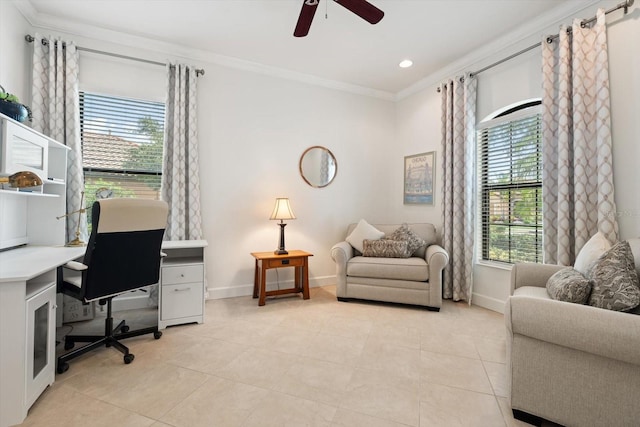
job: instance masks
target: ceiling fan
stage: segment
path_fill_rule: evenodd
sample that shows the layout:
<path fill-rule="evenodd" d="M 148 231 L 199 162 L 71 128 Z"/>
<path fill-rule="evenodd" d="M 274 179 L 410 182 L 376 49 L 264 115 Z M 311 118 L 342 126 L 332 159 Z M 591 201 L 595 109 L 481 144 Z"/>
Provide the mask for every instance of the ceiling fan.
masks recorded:
<path fill-rule="evenodd" d="M 384 12 L 365 0 L 332 0 L 334 1 L 352 12 L 373 25 L 377 23 L 384 17 Z M 303 4 L 294 32 L 294 37 L 303 37 L 307 35 L 320 0 L 304 0 Z"/>

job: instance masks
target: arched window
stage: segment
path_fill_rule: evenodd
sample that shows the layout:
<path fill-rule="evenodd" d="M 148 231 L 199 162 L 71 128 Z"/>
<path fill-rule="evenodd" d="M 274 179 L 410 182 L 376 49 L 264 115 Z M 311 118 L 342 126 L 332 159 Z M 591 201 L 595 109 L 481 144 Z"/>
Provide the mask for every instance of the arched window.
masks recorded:
<path fill-rule="evenodd" d="M 495 113 L 480 123 L 477 128 L 478 153 L 479 157 L 478 167 L 481 246 L 481 260 L 511 263 L 518 262 L 542 262 L 542 146 L 540 100 L 529 100 L 505 108 Z"/>

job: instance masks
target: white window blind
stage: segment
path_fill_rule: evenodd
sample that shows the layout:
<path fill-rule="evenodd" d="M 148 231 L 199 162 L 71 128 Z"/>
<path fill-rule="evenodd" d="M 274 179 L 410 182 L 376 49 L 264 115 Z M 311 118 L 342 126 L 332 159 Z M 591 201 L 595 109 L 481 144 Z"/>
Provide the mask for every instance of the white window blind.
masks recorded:
<path fill-rule="evenodd" d="M 80 110 L 83 166 L 85 178 L 85 206 L 91 207 L 96 197 L 133 197 L 153 199 L 159 199 L 162 169 L 165 104 L 157 102 L 131 99 L 85 92 L 80 92 Z"/>
<path fill-rule="evenodd" d="M 513 112 L 485 123 L 477 130 L 477 139 L 479 146 L 479 202 L 480 207 L 482 256 L 483 260 L 512 263 L 517 262 L 542 262 L 542 171 L 541 118 L 538 107 Z"/>

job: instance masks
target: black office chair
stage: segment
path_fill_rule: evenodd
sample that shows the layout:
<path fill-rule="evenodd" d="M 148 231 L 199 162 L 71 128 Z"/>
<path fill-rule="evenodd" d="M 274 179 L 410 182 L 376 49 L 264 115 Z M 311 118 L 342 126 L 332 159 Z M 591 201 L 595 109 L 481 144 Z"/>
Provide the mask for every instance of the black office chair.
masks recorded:
<path fill-rule="evenodd" d="M 65 350 L 72 349 L 77 341 L 90 343 L 60 356 L 57 363 L 57 373 L 63 373 L 69 368 L 68 361 L 101 346 L 113 347 L 124 354 L 124 364 L 130 364 L 135 356 L 118 340 L 151 333 L 158 340 L 162 334 L 157 326 L 133 331 L 122 321 L 114 329 L 112 314 L 112 299 L 116 296 L 159 282 L 161 259 L 161 246 L 167 221 L 168 209 L 167 203 L 163 201 L 126 198 L 116 198 L 97 201 L 92 206 L 92 229 L 83 262 L 71 262 L 65 265 L 67 273 L 75 270 L 75 274 L 60 274 L 59 288 L 63 293 L 87 303 L 98 300 L 100 305 L 107 305 L 107 314 L 104 335 L 68 335 L 65 339 Z"/>

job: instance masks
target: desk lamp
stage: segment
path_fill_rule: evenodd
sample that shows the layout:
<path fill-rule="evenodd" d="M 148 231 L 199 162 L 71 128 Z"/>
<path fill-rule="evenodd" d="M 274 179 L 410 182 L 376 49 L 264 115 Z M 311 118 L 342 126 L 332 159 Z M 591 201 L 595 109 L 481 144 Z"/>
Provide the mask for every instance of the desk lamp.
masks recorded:
<path fill-rule="evenodd" d="M 274 253 L 278 255 L 285 255 L 289 253 L 285 249 L 285 240 L 284 227 L 287 225 L 282 221 L 287 220 L 296 219 L 296 218 L 291 209 L 290 204 L 288 198 L 277 198 L 274 208 L 269 220 L 280 220 L 279 227 L 280 225 L 280 240 L 279 247 Z"/>
<path fill-rule="evenodd" d="M 84 200 L 84 190 L 81 193 L 81 200 L 80 204 L 81 208 L 77 210 L 64 215 L 58 216 L 55 218 L 58 220 L 77 213 L 78 215 L 77 225 L 75 234 L 76 238 L 68 242 L 65 246 L 73 247 L 82 246 L 86 246 L 86 242 L 80 239 L 80 229 L 82 214 L 86 212 L 86 208 L 82 207 Z"/>

